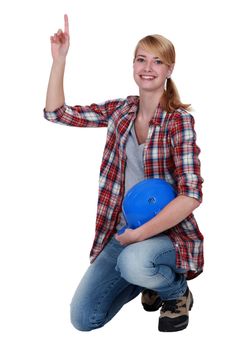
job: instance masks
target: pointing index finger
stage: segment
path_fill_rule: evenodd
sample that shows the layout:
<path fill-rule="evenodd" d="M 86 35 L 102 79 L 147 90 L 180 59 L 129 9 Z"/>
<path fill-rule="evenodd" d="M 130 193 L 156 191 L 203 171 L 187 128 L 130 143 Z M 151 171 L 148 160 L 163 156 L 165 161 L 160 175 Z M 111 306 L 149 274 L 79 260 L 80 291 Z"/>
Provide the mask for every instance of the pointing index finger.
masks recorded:
<path fill-rule="evenodd" d="M 69 25 L 68 16 L 66 13 L 64 16 L 64 33 L 70 34 L 69 33 Z"/>

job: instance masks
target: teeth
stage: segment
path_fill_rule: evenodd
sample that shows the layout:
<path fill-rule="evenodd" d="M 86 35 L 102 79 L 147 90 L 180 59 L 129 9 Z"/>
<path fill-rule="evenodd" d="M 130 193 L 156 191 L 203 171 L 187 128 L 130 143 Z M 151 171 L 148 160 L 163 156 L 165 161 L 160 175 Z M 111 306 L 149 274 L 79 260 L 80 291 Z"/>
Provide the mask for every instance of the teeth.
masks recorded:
<path fill-rule="evenodd" d="M 152 80 L 156 77 L 150 76 L 146 76 L 142 75 L 141 78 L 144 79 L 148 80 Z"/>

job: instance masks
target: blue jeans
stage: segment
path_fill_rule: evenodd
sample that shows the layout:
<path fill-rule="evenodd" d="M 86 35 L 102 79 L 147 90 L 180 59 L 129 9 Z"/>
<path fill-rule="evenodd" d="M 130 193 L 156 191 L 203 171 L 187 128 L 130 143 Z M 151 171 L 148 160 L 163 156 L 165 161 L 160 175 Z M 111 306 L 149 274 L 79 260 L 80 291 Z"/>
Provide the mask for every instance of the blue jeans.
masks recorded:
<path fill-rule="evenodd" d="M 136 297 L 144 289 L 150 289 L 158 292 L 162 300 L 175 299 L 179 297 L 185 293 L 187 285 L 183 270 L 176 268 L 176 257 L 175 248 L 169 237 L 165 233 L 141 242 L 131 244 L 125 247 L 121 246 L 117 240 L 113 237 L 96 259 L 88 268 L 79 285 L 73 297 L 71 304 L 71 321 L 74 327 L 82 331 L 89 331 L 103 326 L 112 319 L 121 308 L 125 304 Z"/>

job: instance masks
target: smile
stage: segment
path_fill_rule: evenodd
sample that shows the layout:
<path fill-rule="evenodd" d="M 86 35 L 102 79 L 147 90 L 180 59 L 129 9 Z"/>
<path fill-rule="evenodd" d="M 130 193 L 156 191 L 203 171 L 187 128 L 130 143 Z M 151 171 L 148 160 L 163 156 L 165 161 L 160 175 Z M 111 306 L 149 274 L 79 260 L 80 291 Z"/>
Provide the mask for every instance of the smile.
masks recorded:
<path fill-rule="evenodd" d="M 140 75 L 140 78 L 144 80 L 154 80 L 155 78 L 155 76 L 147 75 Z"/>

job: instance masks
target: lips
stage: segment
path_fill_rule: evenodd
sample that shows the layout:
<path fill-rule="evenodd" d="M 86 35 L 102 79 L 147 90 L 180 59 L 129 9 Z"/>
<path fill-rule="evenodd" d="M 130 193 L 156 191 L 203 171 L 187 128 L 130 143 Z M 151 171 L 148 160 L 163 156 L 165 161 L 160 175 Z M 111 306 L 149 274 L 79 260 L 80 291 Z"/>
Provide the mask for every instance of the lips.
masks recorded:
<path fill-rule="evenodd" d="M 155 79 L 157 77 L 150 75 L 140 75 L 140 78 L 144 80 L 150 81 Z"/>

